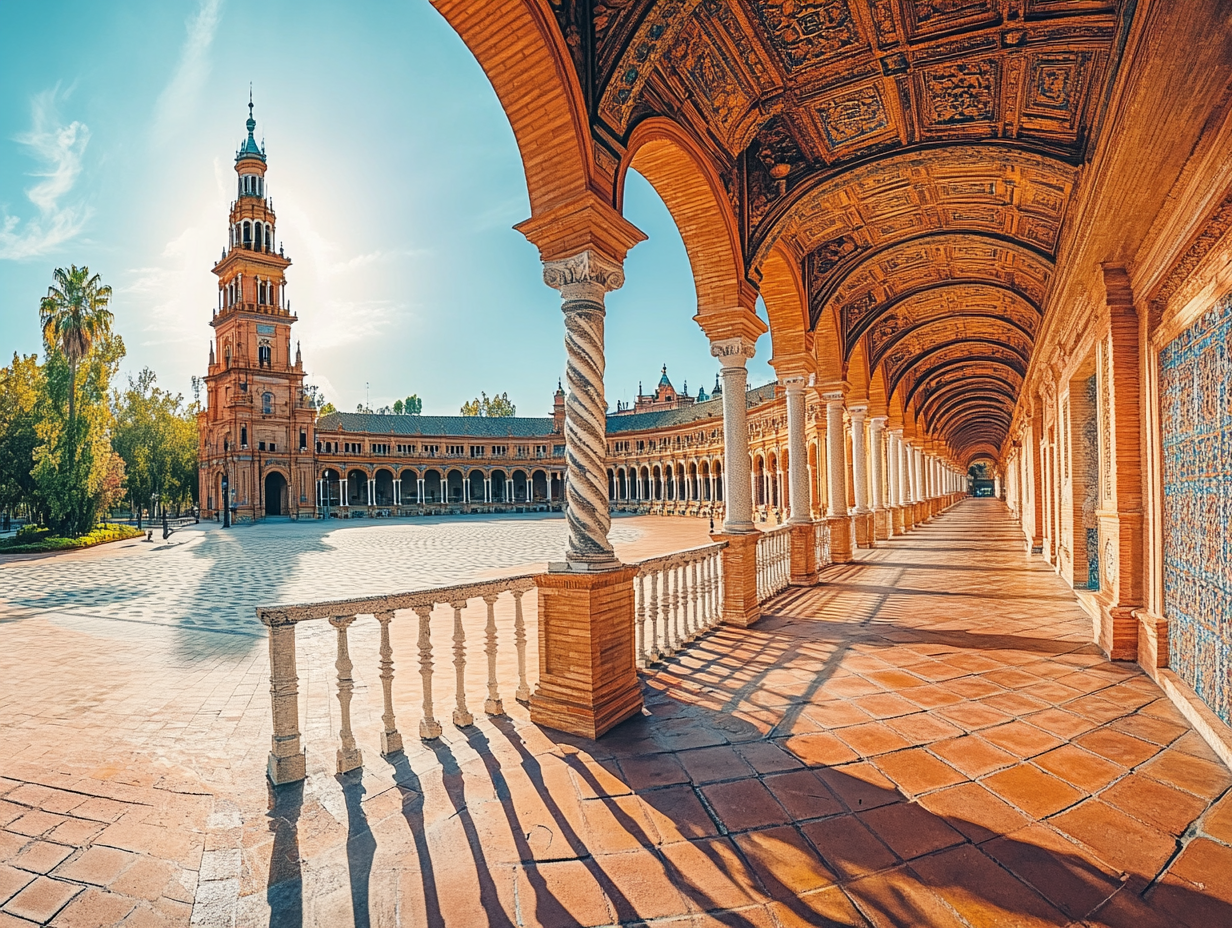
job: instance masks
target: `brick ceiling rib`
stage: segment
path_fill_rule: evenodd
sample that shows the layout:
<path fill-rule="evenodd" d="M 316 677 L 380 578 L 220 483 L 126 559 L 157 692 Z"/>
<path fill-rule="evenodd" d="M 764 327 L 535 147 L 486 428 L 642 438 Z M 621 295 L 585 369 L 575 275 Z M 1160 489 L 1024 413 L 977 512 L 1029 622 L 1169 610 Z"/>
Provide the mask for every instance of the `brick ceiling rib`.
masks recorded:
<path fill-rule="evenodd" d="M 1018 395 L 1052 280 L 1057 246 L 1080 171 L 1098 133 L 1133 4 L 1130 0 L 591 0 L 551 0 L 589 99 L 596 158 L 628 146 L 639 124 L 650 118 L 671 119 L 712 162 L 732 209 L 749 283 L 782 273 L 770 254 L 792 256 L 806 295 L 808 324 L 815 340 L 832 338 L 818 320 L 837 320 L 837 357 L 847 362 L 859 346 L 895 401 L 945 415 L 962 443 L 999 440 L 1003 424 L 950 397 L 962 391 L 962 374 L 992 373 L 999 401 Z"/>

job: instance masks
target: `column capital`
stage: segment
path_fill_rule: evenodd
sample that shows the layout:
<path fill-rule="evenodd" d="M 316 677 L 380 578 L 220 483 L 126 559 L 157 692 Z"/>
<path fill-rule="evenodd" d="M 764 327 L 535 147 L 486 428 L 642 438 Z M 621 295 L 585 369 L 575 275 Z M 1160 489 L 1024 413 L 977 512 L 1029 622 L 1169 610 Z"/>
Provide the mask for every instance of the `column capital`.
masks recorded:
<path fill-rule="evenodd" d="M 546 285 L 560 291 L 564 301 L 583 300 L 602 304 L 605 293 L 619 288 L 625 283 L 622 264 L 589 249 L 564 259 L 543 262 L 543 280 Z"/>
<path fill-rule="evenodd" d="M 858 403 L 847 407 L 848 414 L 853 419 L 862 419 L 867 418 L 868 406 L 862 403 Z"/>
<path fill-rule="evenodd" d="M 748 360 L 755 356 L 755 340 L 742 336 L 715 340 L 711 341 L 711 353 L 713 357 L 717 358 L 723 368 L 743 368 Z"/>
<path fill-rule="evenodd" d="M 888 417 L 883 415 L 879 415 L 869 417 L 869 424 L 871 429 L 880 430 L 885 428 L 888 422 Z"/>
<path fill-rule="evenodd" d="M 821 399 L 829 405 L 837 404 L 842 405 L 846 394 L 841 390 L 831 389 L 820 393 Z"/>
<path fill-rule="evenodd" d="M 777 382 L 784 387 L 788 393 L 794 393 L 801 392 L 809 385 L 812 378 L 811 374 L 808 378 L 801 374 L 781 376 Z"/>

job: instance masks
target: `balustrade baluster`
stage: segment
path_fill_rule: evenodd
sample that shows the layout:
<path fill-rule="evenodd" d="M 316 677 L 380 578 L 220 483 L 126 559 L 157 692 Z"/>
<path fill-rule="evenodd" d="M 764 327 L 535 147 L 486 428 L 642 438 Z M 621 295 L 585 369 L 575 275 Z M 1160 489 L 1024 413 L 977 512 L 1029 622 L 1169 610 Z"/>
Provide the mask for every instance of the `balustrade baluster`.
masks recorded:
<path fill-rule="evenodd" d="M 487 608 L 487 621 L 485 629 L 486 643 L 485 651 L 488 665 L 488 695 L 484 707 L 485 714 L 492 716 L 504 715 L 503 703 L 499 696 L 497 678 L 497 632 L 495 618 L 495 604 L 500 594 L 494 593 L 482 596 Z"/>
<path fill-rule="evenodd" d="M 329 622 L 337 631 L 337 657 L 335 665 L 338 673 L 338 698 L 341 710 L 340 733 L 341 747 L 336 751 L 337 773 L 344 773 L 362 766 L 362 752 L 357 748 L 351 726 L 350 709 L 353 689 L 352 664 L 349 655 L 347 633 L 347 628 L 356 620 L 354 615 L 330 617 Z"/>
<path fill-rule="evenodd" d="M 527 702 L 530 697 L 530 690 L 526 677 L 526 639 L 525 626 L 522 607 L 523 590 L 513 590 L 515 605 L 515 646 L 517 654 L 518 674 L 519 684 L 515 696 L 519 702 Z"/>
<path fill-rule="evenodd" d="M 473 725 L 474 720 L 466 705 L 465 682 L 465 633 L 461 614 L 466 605 L 466 600 L 454 602 L 450 604 L 454 611 L 453 644 L 454 663 L 456 679 L 456 704 L 452 717 L 456 727 L 467 727 Z"/>
<path fill-rule="evenodd" d="M 690 594 L 693 616 L 693 626 L 690 630 L 690 639 L 698 636 L 702 629 L 702 623 L 699 614 L 699 567 L 698 560 L 693 559 L 687 569 L 691 570 L 691 581 Z"/>
<path fill-rule="evenodd" d="M 437 739 L 442 733 L 442 727 L 433 714 L 432 680 L 433 674 L 433 652 L 430 631 L 430 619 L 433 605 L 422 605 L 413 607 L 419 621 L 418 649 L 423 698 L 423 717 L 420 722 L 419 730 L 420 738 L 424 740 Z"/>
<path fill-rule="evenodd" d="M 651 656 L 656 663 L 661 660 L 664 652 L 660 647 L 658 629 L 658 579 L 661 571 L 653 570 L 650 575 L 650 597 L 649 614 L 651 626 L 652 647 Z"/>
<path fill-rule="evenodd" d="M 678 616 L 677 609 L 678 605 L 679 579 L 676 569 L 669 566 L 665 572 L 665 580 L 666 588 L 670 590 L 668 601 L 668 613 L 667 622 L 670 653 L 674 653 L 680 650 L 681 644 L 679 637 L 679 631 L 677 623 Z"/>
<path fill-rule="evenodd" d="M 646 613 L 645 590 L 645 579 L 643 574 L 639 573 L 636 579 L 636 609 L 635 620 L 637 624 L 637 649 L 639 666 L 644 667 L 648 666 L 649 660 L 646 650 L 645 633 Z"/>
<path fill-rule="evenodd" d="M 382 716 L 384 727 L 381 738 L 381 752 L 385 757 L 403 751 L 403 739 L 396 727 L 396 722 L 392 702 L 393 661 L 389 633 L 390 622 L 394 619 L 394 612 L 378 612 L 375 617 L 380 624 L 380 677 L 382 682 L 384 705 L 384 712 Z"/>

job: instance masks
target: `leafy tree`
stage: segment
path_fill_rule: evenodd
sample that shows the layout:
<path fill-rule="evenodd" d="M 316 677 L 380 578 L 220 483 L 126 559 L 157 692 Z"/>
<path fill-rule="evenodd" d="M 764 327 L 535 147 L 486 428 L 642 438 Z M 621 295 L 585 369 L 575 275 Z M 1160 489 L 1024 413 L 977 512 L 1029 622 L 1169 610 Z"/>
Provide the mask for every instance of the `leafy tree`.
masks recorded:
<path fill-rule="evenodd" d="M 460 411 L 461 416 L 486 417 L 511 417 L 516 415 L 516 406 L 510 402 L 506 393 L 491 398 L 487 397 L 486 393 L 481 391 L 481 396 L 471 401 L 464 403 Z"/>
<path fill-rule="evenodd" d="M 125 463 L 125 489 L 138 506 L 145 505 L 156 493 L 165 504 L 179 509 L 192 503 L 196 498 L 198 434 L 192 407 L 184 407 L 182 396 L 163 390 L 156 385 L 156 374 L 147 367 L 134 378 L 129 376 L 127 389 L 114 395 L 116 417 L 112 445 Z"/>
<path fill-rule="evenodd" d="M 403 409 L 406 415 L 422 415 L 422 401 L 415 393 L 406 398 L 403 404 Z"/>
<path fill-rule="evenodd" d="M 56 349 L 67 359 L 69 367 L 68 402 L 69 443 L 75 438 L 74 431 L 77 368 L 90 352 L 93 343 L 109 333 L 113 316 L 108 307 L 112 293 L 111 286 L 103 285 L 98 274 L 90 275 L 88 267 L 71 265 L 69 271 L 59 267 L 53 272 L 54 284 L 40 303 L 40 322 L 48 349 Z"/>
<path fill-rule="evenodd" d="M 333 403 L 327 402 L 319 408 L 318 413 L 319 416 L 327 415 L 337 411 Z"/>
<path fill-rule="evenodd" d="M 0 369 L 0 510 L 10 511 L 25 505 L 38 521 L 46 521 L 46 508 L 33 475 L 35 451 L 40 444 L 37 429 L 45 410 L 46 388 L 42 369 L 36 355 L 21 357 L 15 353 L 11 366 Z"/>
<path fill-rule="evenodd" d="M 39 444 L 34 453 L 33 477 L 45 508 L 47 523 L 55 533 L 73 538 L 92 530 L 100 512 L 114 504 L 123 494 L 123 461 L 111 448 L 110 437 L 113 420 L 108 388 L 126 351 L 122 340 L 108 330 L 99 329 L 87 352 L 74 364 L 55 342 L 46 345 L 47 355 L 43 370 L 45 385 L 41 417 L 36 427 Z M 65 415 L 72 395 L 76 395 L 72 409 Z"/>
<path fill-rule="evenodd" d="M 392 408 L 394 415 L 402 415 L 404 408 L 403 400 L 399 399 L 394 401 Z"/>

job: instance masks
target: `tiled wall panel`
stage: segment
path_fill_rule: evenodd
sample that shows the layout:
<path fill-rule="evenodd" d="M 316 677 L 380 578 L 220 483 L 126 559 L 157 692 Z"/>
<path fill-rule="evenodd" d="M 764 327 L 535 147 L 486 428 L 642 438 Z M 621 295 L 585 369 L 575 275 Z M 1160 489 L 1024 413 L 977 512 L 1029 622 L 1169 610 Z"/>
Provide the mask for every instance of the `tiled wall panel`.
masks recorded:
<path fill-rule="evenodd" d="M 1232 532 L 1229 528 L 1232 510 L 1232 294 L 1219 301 L 1159 355 L 1163 463 L 1164 606 L 1169 622 L 1169 645 L 1172 669 L 1192 686 L 1199 696 L 1226 722 L 1232 724 Z"/>

